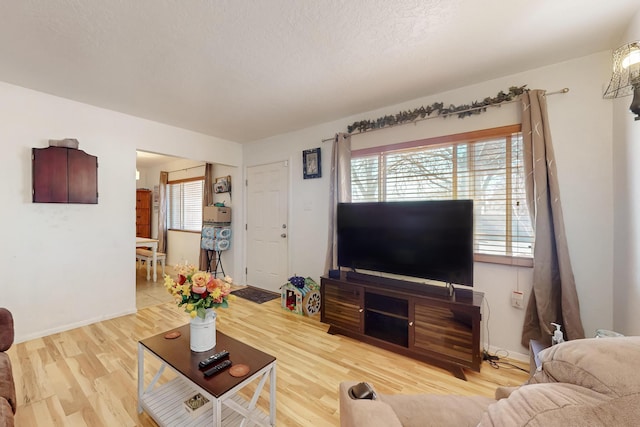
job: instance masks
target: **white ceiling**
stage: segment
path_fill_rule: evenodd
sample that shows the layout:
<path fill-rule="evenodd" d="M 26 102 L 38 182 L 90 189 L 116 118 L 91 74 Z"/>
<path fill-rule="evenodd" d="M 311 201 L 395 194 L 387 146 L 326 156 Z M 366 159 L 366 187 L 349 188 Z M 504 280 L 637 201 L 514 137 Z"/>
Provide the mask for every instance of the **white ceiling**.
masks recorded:
<path fill-rule="evenodd" d="M 640 6 L 638 0 L 264 0 L 0 0 L 0 80 L 78 101 L 193 130 L 237 142 L 252 141 L 490 79 L 617 47 L 622 31 Z"/>
<path fill-rule="evenodd" d="M 141 169 L 155 167 L 171 162 L 176 160 L 176 157 L 159 154 L 137 150 L 136 153 L 136 168 Z"/>

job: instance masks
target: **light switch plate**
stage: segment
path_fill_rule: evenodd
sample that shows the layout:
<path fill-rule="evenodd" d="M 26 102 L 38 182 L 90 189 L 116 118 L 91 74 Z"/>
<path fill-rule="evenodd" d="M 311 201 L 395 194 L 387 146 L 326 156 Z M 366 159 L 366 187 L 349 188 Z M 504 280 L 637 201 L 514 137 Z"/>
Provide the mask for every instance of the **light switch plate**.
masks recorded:
<path fill-rule="evenodd" d="M 521 309 L 525 308 L 524 307 L 524 294 L 522 291 L 518 291 L 514 290 L 515 291 L 512 291 L 511 299 L 511 303 L 513 307 Z"/>

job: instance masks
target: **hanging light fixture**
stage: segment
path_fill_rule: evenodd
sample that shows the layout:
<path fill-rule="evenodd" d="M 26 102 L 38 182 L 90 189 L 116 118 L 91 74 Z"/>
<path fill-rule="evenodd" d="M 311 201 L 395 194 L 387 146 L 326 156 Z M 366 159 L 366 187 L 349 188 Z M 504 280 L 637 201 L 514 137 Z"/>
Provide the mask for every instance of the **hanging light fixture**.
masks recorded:
<path fill-rule="evenodd" d="M 605 98 L 617 98 L 627 96 L 633 93 L 633 99 L 629 110 L 636 115 L 635 120 L 640 120 L 640 41 L 635 41 L 626 44 L 620 47 L 613 52 L 613 73 L 609 84 L 603 96 Z"/>

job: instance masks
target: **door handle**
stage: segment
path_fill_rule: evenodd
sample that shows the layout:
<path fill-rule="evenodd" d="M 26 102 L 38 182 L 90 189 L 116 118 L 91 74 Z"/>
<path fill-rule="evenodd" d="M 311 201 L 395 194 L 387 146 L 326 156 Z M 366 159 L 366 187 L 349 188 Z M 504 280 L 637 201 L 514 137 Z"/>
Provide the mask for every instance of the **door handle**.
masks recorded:
<path fill-rule="evenodd" d="M 285 238 L 287 237 L 286 233 L 282 233 L 280 236 L 280 237 Z"/>

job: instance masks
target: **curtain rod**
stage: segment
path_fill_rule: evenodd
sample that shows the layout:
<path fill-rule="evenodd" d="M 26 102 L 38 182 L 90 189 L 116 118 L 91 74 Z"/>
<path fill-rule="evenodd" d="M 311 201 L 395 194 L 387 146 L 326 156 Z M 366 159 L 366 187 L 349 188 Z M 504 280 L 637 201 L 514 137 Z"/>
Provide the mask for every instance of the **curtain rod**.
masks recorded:
<path fill-rule="evenodd" d="M 169 171 L 165 171 L 168 173 L 172 173 L 182 171 L 187 171 L 187 170 L 196 168 L 205 167 L 206 165 L 207 164 L 202 164 L 202 165 L 185 168 L 182 168 L 177 170 Z"/>
<path fill-rule="evenodd" d="M 377 130 L 386 129 L 397 126 L 408 124 L 414 124 L 421 121 L 438 118 L 447 117 L 451 115 L 456 115 L 462 113 L 469 112 L 477 110 L 486 109 L 490 107 L 500 107 L 505 104 L 513 103 L 519 101 L 519 96 L 518 99 L 514 99 L 510 101 L 505 101 L 498 104 L 476 107 L 440 115 L 434 116 L 430 116 L 408 122 L 395 125 L 372 129 L 370 130 L 357 132 L 349 134 L 352 136 L 365 133 L 369 133 Z M 545 93 L 545 96 L 559 94 L 564 94 L 569 92 L 569 88 L 565 88 L 555 91 Z M 333 141 L 335 137 L 330 138 L 320 140 L 323 143 Z"/>

